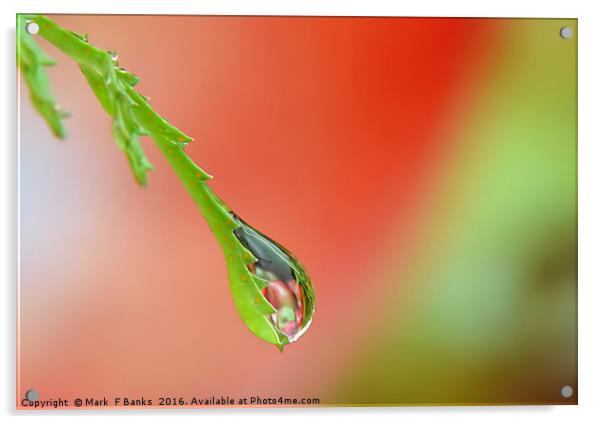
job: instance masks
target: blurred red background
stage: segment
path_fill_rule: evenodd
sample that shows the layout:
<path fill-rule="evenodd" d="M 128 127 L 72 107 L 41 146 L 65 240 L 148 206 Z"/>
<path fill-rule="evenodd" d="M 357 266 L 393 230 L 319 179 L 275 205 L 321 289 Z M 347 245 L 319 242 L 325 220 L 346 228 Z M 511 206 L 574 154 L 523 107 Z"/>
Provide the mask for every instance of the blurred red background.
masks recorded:
<path fill-rule="evenodd" d="M 225 265 L 218 245 L 185 190 L 149 140 L 144 140 L 144 148 L 156 168 L 145 190 L 135 185 L 126 161 L 111 138 L 110 121 L 96 101 L 76 66 L 53 47 L 40 43 L 59 63 L 49 71 L 54 92 L 65 109 L 71 111 L 66 142 L 56 141 L 25 99 L 26 88 L 21 86 L 21 242 L 19 395 L 35 387 L 43 398 L 88 395 L 108 396 L 215 395 L 246 396 L 322 396 L 322 403 L 345 403 L 337 394 L 337 383 L 370 330 L 384 326 L 379 300 L 399 291 L 398 280 L 387 279 L 391 258 L 402 269 L 421 226 L 421 213 L 429 202 L 433 184 L 453 154 L 453 137 L 490 57 L 496 56 L 495 21 L 463 19 L 405 19 L 375 18 L 74 16 L 54 16 L 56 22 L 78 33 L 87 33 L 92 44 L 118 53 L 121 66 L 142 77 L 138 89 L 161 115 L 195 139 L 186 152 L 215 179 L 209 184 L 244 219 L 291 250 L 303 262 L 313 280 L 317 296 L 317 310 L 311 330 L 283 353 L 253 336 L 239 320 L 230 297 Z M 406 240 L 403 246 L 394 243 L 391 233 Z"/>

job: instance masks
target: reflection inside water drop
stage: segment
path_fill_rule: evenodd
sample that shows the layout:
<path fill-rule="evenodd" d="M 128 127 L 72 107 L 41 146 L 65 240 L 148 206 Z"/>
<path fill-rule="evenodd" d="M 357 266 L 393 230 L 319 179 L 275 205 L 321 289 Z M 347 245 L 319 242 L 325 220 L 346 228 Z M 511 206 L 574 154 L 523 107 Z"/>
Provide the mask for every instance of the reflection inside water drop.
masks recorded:
<path fill-rule="evenodd" d="M 300 287 L 297 281 L 293 278 L 287 281 L 279 280 L 276 275 L 262 268 L 258 262 L 249 266 L 252 272 L 269 282 L 266 287 L 262 289 L 262 293 L 268 301 L 278 311 L 270 316 L 270 318 L 277 328 L 289 338 L 294 338 L 301 328 L 303 316 L 303 295 Z"/>
<path fill-rule="evenodd" d="M 314 310 L 314 295 L 311 283 L 303 267 L 293 255 L 277 243 L 252 228 L 234 214 L 235 221 L 241 226 L 233 232 L 237 238 L 254 256 L 257 260 L 248 267 L 254 274 L 266 281 L 266 285 L 262 289 L 262 293 L 266 299 L 277 311 L 269 316 L 274 327 L 287 337 L 289 343 L 297 340 L 309 327 Z"/>

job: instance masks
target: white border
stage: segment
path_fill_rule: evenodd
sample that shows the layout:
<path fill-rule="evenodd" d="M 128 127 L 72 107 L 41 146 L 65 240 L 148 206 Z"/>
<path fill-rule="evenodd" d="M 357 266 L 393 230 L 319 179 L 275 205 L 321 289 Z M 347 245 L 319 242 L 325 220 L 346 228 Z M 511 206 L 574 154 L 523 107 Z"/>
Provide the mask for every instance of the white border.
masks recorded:
<path fill-rule="evenodd" d="M 495 2 L 458 0 L 438 1 L 421 0 L 413 2 L 370 0 L 278 0 L 146 1 L 69 1 L 65 0 L 8 2 L 2 2 L 3 50 L 1 69 L 4 98 L 0 105 L 0 124 L 6 135 L 0 143 L 2 154 L 0 196 L 2 200 L 0 233 L 5 236 L 1 248 L 0 263 L 4 274 L 0 357 L 2 366 L 0 392 L 1 411 L 9 420 L 18 419 L 22 422 L 38 419 L 59 422 L 66 420 L 110 420 L 140 419 L 151 422 L 178 419 L 204 420 L 225 419 L 244 424 L 248 422 L 327 420 L 363 421 L 374 417 L 380 421 L 395 422 L 496 423 L 537 421 L 549 423 L 600 422 L 602 352 L 600 312 L 602 308 L 602 268 L 599 264 L 602 253 L 595 249 L 601 238 L 602 203 L 599 196 L 602 191 L 602 132 L 599 124 L 602 120 L 601 60 L 602 18 L 596 1 L 577 0 L 530 2 L 523 0 L 507 0 Z M 555 407 L 446 407 L 414 408 L 334 408 L 297 411 L 289 410 L 234 410 L 170 411 L 64 412 L 39 414 L 14 412 L 15 374 L 15 318 L 14 313 L 16 270 L 16 173 L 15 46 L 14 25 L 16 12 L 158 14 L 240 14 L 380 16 L 442 16 L 579 18 L 579 314 L 579 406 Z"/>

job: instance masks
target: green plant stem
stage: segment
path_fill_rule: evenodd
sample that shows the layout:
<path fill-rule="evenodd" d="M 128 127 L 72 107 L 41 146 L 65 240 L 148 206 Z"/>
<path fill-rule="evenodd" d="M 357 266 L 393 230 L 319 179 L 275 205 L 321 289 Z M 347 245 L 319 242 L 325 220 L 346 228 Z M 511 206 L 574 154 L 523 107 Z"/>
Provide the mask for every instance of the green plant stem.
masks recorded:
<path fill-rule="evenodd" d="M 183 184 L 199 208 L 203 216 L 214 233 L 219 233 L 222 228 L 227 225 L 232 232 L 237 226 L 232 217 L 230 209 L 224 203 L 205 182 L 203 172 L 190 158 L 179 145 L 164 137 L 160 136 L 155 136 L 153 140 Z M 233 241 L 222 237 L 218 239 L 223 248 L 229 247 L 227 241 Z"/>
<path fill-rule="evenodd" d="M 38 34 L 71 58 L 77 63 L 102 107 L 113 119 L 113 134 L 118 144 L 125 152 L 136 179 L 141 184 L 146 184 L 146 171 L 153 168 L 144 155 L 138 136 L 149 134 L 197 205 L 222 248 L 226 261 L 233 300 L 242 320 L 254 334 L 281 349 L 289 341 L 282 333 L 278 332 L 268 318 L 275 310 L 262 294 L 261 289 L 266 286 L 266 281 L 253 274 L 248 266 L 257 260 L 237 239 L 233 231 L 240 226 L 229 207 L 208 186 L 207 181 L 212 178 L 185 153 L 184 146 L 193 139 L 166 122 L 133 87 L 138 81 L 137 77 L 118 67 L 114 54 L 97 48 L 87 42 L 87 38 L 64 29 L 46 17 L 38 15 L 20 16 L 19 25 L 24 24 L 24 20 L 36 22 L 40 28 Z M 27 33 L 21 36 L 32 38 Z M 30 90 L 37 89 L 30 85 Z"/>
<path fill-rule="evenodd" d="M 241 318 L 256 335 L 281 349 L 288 342 L 282 335 L 275 331 L 269 321 L 267 316 L 275 312 L 272 307 L 259 290 L 265 286 L 265 282 L 254 275 L 249 271 L 247 266 L 255 261 L 253 255 L 247 250 L 242 247 L 233 232 L 239 225 L 234 219 L 230 209 L 213 191 L 203 179 L 199 168 L 179 146 L 163 136 L 153 137 L 155 142 L 174 170 L 199 208 L 217 239 L 222 249 L 227 265 L 233 299 Z"/>

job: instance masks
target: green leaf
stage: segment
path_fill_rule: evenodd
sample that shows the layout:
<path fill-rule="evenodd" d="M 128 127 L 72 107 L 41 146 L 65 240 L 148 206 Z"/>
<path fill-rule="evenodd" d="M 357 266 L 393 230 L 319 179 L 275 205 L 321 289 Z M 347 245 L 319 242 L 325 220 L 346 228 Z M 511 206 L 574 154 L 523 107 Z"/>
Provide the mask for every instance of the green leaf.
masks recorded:
<path fill-rule="evenodd" d="M 30 100 L 33 106 L 44 119 L 54 135 L 61 139 L 65 138 L 66 132 L 61 120 L 69 115 L 65 112 L 61 111 L 54 97 L 51 92 L 49 80 L 46 72 L 44 68 L 55 64 L 54 60 L 47 56 L 37 45 L 34 40 L 32 35 L 28 34 L 25 29 L 28 21 L 18 14 L 17 19 L 17 62 L 20 70 L 29 89 Z"/>
<path fill-rule="evenodd" d="M 147 99 L 133 88 L 140 78 L 119 67 L 115 53 L 99 49 L 88 43 L 88 38 L 62 28 L 46 17 L 38 15 L 20 16 L 19 25 L 29 19 L 40 26 L 39 35 L 77 62 L 81 71 L 99 102 L 108 115 L 112 117 L 112 133 L 118 147 L 123 150 L 137 182 L 142 185 L 147 184 L 147 171 L 154 169 L 144 154 L 140 141 L 140 136 L 149 135 L 166 158 L 199 208 L 223 250 L 226 261 L 233 300 L 240 317 L 245 324 L 256 336 L 282 349 L 290 340 L 270 318 L 277 311 L 261 292 L 269 282 L 251 272 L 250 266 L 259 260 L 242 243 L 233 232 L 243 225 L 230 209 L 211 189 L 206 182 L 213 178 L 193 162 L 183 149 L 193 139 L 170 124 L 151 107 Z M 48 80 L 39 70 L 53 62 L 43 54 L 31 36 L 21 33 L 19 40 L 20 50 L 25 51 L 19 57 L 20 66 L 29 83 L 33 102 L 56 134 L 64 135 L 54 100 L 50 94 Z M 270 245 L 288 258 L 287 263 L 304 293 L 303 325 L 307 328 L 313 316 L 315 305 L 313 289 L 309 280 L 301 265 L 290 253 L 273 241 L 269 241 Z"/>
<path fill-rule="evenodd" d="M 136 103 L 130 98 L 130 93 L 127 89 L 135 85 L 139 79 L 134 75 L 119 67 L 114 53 L 99 49 L 87 43 L 87 36 L 82 36 L 61 28 L 46 17 L 36 15 L 21 17 L 20 21 L 30 21 L 35 22 L 40 26 L 39 35 L 52 43 L 77 62 L 90 87 L 103 108 L 113 118 L 112 134 L 119 148 L 123 150 L 136 181 L 141 185 L 147 185 L 147 172 L 154 168 L 145 155 L 140 142 L 140 135 L 147 135 L 133 116 L 132 105 Z M 25 43 L 27 53 L 31 49 L 41 52 L 31 35 L 24 33 L 19 38 L 20 43 Z M 44 106 L 38 109 L 43 116 L 47 117 L 50 107 Z M 51 116 L 46 118 L 52 126 L 56 126 L 56 120 Z M 26 54 L 21 62 L 27 64 L 30 57 Z M 38 88 L 34 87 L 30 92 L 37 93 Z M 46 78 L 44 86 L 48 87 L 48 82 Z M 47 100 L 54 100 L 47 96 L 48 90 L 46 96 Z M 64 135 L 64 129 L 60 134 Z"/>

